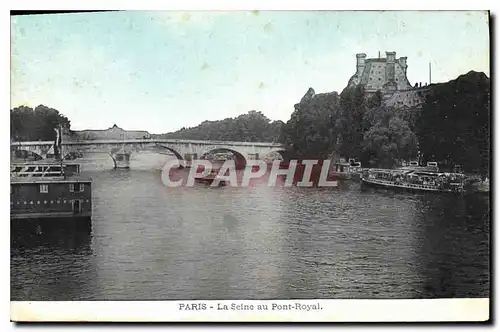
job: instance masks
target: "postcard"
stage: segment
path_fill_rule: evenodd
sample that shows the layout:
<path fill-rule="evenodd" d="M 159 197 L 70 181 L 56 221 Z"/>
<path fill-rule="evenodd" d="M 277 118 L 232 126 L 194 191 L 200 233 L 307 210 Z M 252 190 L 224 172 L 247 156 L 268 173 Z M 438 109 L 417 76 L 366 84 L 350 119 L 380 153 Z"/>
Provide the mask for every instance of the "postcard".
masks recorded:
<path fill-rule="evenodd" d="M 108 322 L 484 322 L 490 321 L 491 171 L 490 13 L 486 11 L 268 11 L 264 10 L 216 11 L 124 11 L 11 13 L 10 210 L 11 321 L 19 322 L 89 321 Z"/>

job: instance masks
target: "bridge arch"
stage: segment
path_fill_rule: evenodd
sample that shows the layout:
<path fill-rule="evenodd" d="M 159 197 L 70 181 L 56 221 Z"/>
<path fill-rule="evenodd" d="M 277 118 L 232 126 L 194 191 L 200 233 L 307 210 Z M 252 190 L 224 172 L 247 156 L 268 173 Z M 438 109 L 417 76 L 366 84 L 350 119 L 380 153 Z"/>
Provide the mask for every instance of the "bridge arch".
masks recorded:
<path fill-rule="evenodd" d="M 125 149 L 126 153 L 130 156 L 128 161 L 131 168 L 133 164 L 135 166 L 144 167 L 144 164 L 140 163 L 141 158 L 140 156 L 145 154 L 152 153 L 156 155 L 164 156 L 174 158 L 178 161 L 179 168 L 183 168 L 185 165 L 185 160 L 179 152 L 175 149 L 165 145 L 157 144 L 148 144 L 137 147 L 132 147 L 129 149 Z M 154 161 L 156 164 L 147 164 L 147 167 L 158 167 L 162 168 L 168 159 L 160 158 L 161 160 L 155 159 L 158 157 L 153 157 L 153 159 L 148 159 L 148 162 Z M 135 162 L 139 162 L 139 164 L 135 164 Z M 142 162 L 146 161 L 143 158 Z M 159 160 L 160 164 L 157 164 Z"/>
<path fill-rule="evenodd" d="M 170 151 L 171 152 L 176 156 L 179 161 L 180 162 L 184 160 L 184 159 L 181 154 L 174 149 L 162 144 L 156 144 L 156 146 Z"/>
<path fill-rule="evenodd" d="M 28 149 L 13 149 L 15 150 L 11 150 L 11 158 L 18 159 L 16 158 L 23 159 L 27 159 L 31 156 L 34 156 L 35 161 L 36 160 L 40 160 L 44 159 L 44 157 L 38 153 L 32 150 Z"/>
<path fill-rule="evenodd" d="M 99 155 L 106 155 L 110 157 L 113 163 L 113 168 L 117 167 L 116 159 L 114 157 L 112 153 L 104 151 L 82 151 L 77 150 L 73 151 L 70 151 L 65 154 L 63 159 L 67 161 L 70 160 L 75 160 L 83 158 L 86 158 L 86 156 L 94 154 Z"/>
<path fill-rule="evenodd" d="M 241 153 L 235 150 L 230 148 L 221 147 L 219 148 L 214 148 L 207 151 L 203 153 L 200 157 L 202 159 L 206 158 L 206 156 L 211 154 L 228 153 L 232 153 L 235 158 L 235 161 L 236 169 L 241 169 L 245 168 L 247 164 L 247 160 L 245 156 Z"/>

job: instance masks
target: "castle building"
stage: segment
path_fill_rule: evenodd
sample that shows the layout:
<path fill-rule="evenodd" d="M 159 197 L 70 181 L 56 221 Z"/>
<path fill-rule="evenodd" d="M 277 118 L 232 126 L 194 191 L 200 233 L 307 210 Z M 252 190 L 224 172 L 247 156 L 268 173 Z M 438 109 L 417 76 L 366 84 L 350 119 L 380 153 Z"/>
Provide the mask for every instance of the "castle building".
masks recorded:
<path fill-rule="evenodd" d="M 373 93 L 380 90 L 386 98 L 397 91 L 408 90 L 412 87 L 406 76 L 407 70 L 407 57 L 401 57 L 396 60 L 396 52 L 386 52 L 386 58 L 371 58 L 367 59 L 365 53 L 356 54 L 356 72 L 349 80 L 348 86 L 357 85 L 362 85 L 367 93 Z"/>
<path fill-rule="evenodd" d="M 365 53 L 360 53 L 356 54 L 356 73 L 349 79 L 348 86 L 354 86 L 359 85 L 363 86 L 365 92 L 369 95 L 379 90 L 382 92 L 384 105 L 399 108 L 420 108 L 425 97 L 429 90 L 429 86 L 418 83 L 412 86 L 407 77 L 407 57 L 396 58 L 396 52 L 386 52 L 386 58 L 371 58 L 367 59 Z"/>
<path fill-rule="evenodd" d="M 396 58 L 396 52 L 386 52 L 386 58 L 371 58 L 367 59 L 365 53 L 360 53 L 356 54 L 356 73 L 349 79 L 347 87 L 352 87 L 360 85 L 364 87 L 365 96 L 369 97 L 379 90 L 382 94 L 382 102 L 384 106 L 402 109 L 421 109 L 426 97 L 431 91 L 431 84 L 423 83 L 419 82 L 412 86 L 407 77 L 407 57 Z M 300 102 L 317 97 L 316 96 L 314 89 L 310 87 Z"/>

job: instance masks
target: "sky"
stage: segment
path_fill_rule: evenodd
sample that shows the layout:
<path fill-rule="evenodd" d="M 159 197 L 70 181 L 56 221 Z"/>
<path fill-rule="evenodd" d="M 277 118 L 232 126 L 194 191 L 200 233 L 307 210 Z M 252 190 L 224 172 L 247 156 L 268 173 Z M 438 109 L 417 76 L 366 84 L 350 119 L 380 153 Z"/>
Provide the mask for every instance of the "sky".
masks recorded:
<path fill-rule="evenodd" d="M 219 120 L 255 110 L 260 111 L 272 120 L 287 121 L 295 107 L 310 86 L 318 93 L 336 91 L 340 93 L 356 70 L 356 53 L 366 53 L 368 58 L 384 57 L 386 51 L 396 51 L 396 57 L 408 56 L 408 78 L 411 84 L 429 82 L 428 66 L 432 63 L 432 83 L 446 82 L 472 70 L 490 75 L 488 16 L 486 12 L 409 12 L 261 11 L 193 11 L 189 12 L 163 11 L 124 11 L 112 12 L 11 16 L 11 108 L 23 105 L 34 107 L 41 104 L 57 109 L 71 120 L 73 130 L 110 128 L 114 124 L 128 130 L 146 130 L 152 133 L 163 133 L 197 125 L 206 120 Z"/>

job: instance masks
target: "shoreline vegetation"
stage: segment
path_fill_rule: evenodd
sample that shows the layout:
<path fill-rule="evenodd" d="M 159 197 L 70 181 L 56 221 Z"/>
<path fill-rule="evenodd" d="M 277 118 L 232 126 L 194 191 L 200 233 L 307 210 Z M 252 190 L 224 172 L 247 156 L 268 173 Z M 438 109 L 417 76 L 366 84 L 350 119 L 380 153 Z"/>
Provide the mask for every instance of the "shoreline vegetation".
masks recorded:
<path fill-rule="evenodd" d="M 445 169 L 450 169 L 455 165 L 461 165 L 465 172 L 478 174 L 482 177 L 489 177 L 490 155 L 490 79 L 483 73 L 471 71 L 450 82 L 430 85 L 430 92 L 418 108 L 398 108 L 385 106 L 381 92 L 366 93 L 361 85 L 345 88 L 341 93 L 333 92 L 316 94 L 311 87 L 304 96 L 295 106 L 288 122 L 272 121 L 262 113 L 254 110 L 236 117 L 213 121 L 204 121 L 200 125 L 164 134 L 152 134 L 152 138 L 167 138 L 209 140 L 262 141 L 282 143 L 285 147 L 285 154 L 291 159 L 357 159 L 365 167 L 393 168 L 404 161 L 417 160 L 421 162 L 436 161 Z M 43 105 L 33 108 L 20 106 L 10 110 L 11 141 L 55 140 L 55 127 L 60 126 L 71 135 L 71 121 L 57 110 Z"/>

